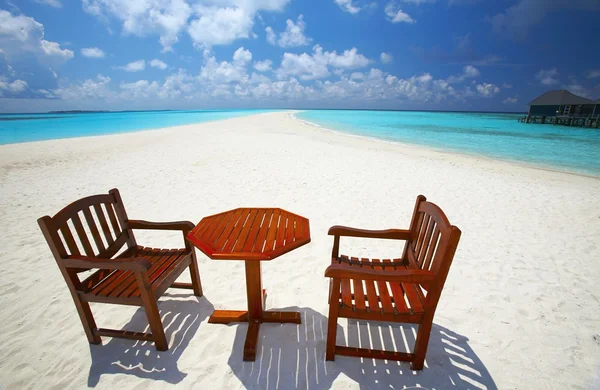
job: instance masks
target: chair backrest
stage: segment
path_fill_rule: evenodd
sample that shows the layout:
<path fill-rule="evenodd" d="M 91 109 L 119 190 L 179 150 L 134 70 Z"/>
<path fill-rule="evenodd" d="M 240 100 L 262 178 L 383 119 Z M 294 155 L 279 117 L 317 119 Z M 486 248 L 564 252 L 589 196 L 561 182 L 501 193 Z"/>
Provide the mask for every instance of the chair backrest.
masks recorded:
<path fill-rule="evenodd" d="M 103 258 L 110 258 L 117 254 L 126 243 L 130 247 L 136 245 L 134 236 L 126 226 L 128 220 L 118 189 L 111 189 L 108 194 L 94 195 L 80 199 L 68 205 L 52 217 L 45 216 L 38 219 L 38 223 L 55 258 L 62 268 L 61 259 L 71 255 L 78 255 Z"/>
<path fill-rule="evenodd" d="M 411 267 L 434 272 L 437 276 L 434 286 L 422 286 L 431 293 L 431 288 L 436 286 L 440 293 L 443 287 L 459 241 L 461 233 L 460 229 L 450 223 L 443 211 L 435 204 L 427 201 L 426 196 L 418 195 L 410 227 L 411 237 L 406 243 L 403 258 L 407 260 Z"/>

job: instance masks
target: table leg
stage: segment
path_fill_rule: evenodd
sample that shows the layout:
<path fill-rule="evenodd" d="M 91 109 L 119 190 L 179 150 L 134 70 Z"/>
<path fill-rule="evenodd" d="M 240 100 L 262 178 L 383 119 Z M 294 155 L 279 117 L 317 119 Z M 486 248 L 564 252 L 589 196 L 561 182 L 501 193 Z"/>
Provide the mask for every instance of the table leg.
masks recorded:
<path fill-rule="evenodd" d="M 265 311 L 264 306 L 266 298 L 266 291 L 262 289 L 261 270 L 261 265 L 259 261 L 245 261 L 246 273 L 246 280 L 248 311 L 215 310 L 209 319 L 209 323 L 227 324 L 235 322 L 249 322 L 244 348 L 243 361 L 255 361 L 260 324 L 264 322 L 271 323 L 290 323 L 301 324 L 300 312 Z"/>

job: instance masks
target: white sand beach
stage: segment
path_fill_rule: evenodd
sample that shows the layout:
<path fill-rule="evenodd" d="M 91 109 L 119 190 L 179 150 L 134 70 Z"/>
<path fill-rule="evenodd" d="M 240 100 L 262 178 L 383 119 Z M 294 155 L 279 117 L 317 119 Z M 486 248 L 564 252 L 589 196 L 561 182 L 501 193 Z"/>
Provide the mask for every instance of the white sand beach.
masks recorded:
<path fill-rule="evenodd" d="M 0 252 L 0 389 L 37 388 L 95 388 L 295 389 L 413 388 L 442 389 L 599 389 L 600 383 L 600 179 L 527 167 L 503 162 L 342 135 L 295 120 L 290 112 L 274 112 L 208 123 L 133 133 L 0 146 Z M 118 187 L 130 218 L 157 221 L 189 220 L 196 223 L 204 216 L 243 206 L 280 207 L 309 218 L 313 242 L 263 265 L 263 284 L 268 292 L 267 307 L 301 311 L 302 325 L 262 324 L 256 363 L 241 361 L 247 325 L 219 325 L 206 322 L 213 309 L 244 309 L 246 305 L 243 262 L 211 260 L 197 251 L 205 297 L 197 298 L 188 290 L 169 290 L 159 304 L 171 349 L 157 353 L 153 344 L 104 337 L 102 346 L 89 346 L 68 289 L 35 220 L 56 213 L 65 205 L 84 196 L 105 192 Z M 326 232 L 334 224 L 366 228 L 407 228 L 418 193 L 439 205 L 463 234 L 436 313 L 424 371 L 412 372 L 408 364 L 338 356 L 335 362 L 325 362 L 328 281 L 323 274 L 330 261 L 332 239 Z M 372 348 L 413 346 L 413 328 L 374 322 L 368 328 L 340 319 L 338 340 L 370 342 Z M 91 304 L 100 327 L 143 331 L 148 325 L 142 308 Z M 403 243 L 373 240 L 342 239 L 342 254 L 400 257 Z M 138 243 L 158 247 L 179 247 L 183 245 L 180 233 L 136 232 Z"/>

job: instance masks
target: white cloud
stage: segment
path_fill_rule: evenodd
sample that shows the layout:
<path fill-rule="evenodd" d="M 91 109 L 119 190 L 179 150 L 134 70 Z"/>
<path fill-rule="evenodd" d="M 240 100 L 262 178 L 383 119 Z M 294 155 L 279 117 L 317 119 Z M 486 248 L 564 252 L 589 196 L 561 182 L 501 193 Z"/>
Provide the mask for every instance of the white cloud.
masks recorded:
<path fill-rule="evenodd" d="M 592 70 L 588 73 L 587 78 L 593 79 L 596 78 L 600 78 L 600 69 L 594 69 L 596 70 Z"/>
<path fill-rule="evenodd" d="M 514 87 L 510 84 L 505 82 L 504 84 L 503 82 L 502 88 L 506 89 L 510 89 Z"/>
<path fill-rule="evenodd" d="M 244 49 L 244 47 L 240 47 L 234 52 L 233 57 L 233 62 L 237 65 L 241 66 L 245 66 L 252 61 L 252 53 L 248 50 Z"/>
<path fill-rule="evenodd" d="M 271 70 L 272 65 L 272 61 L 268 59 L 267 60 L 261 61 L 255 61 L 254 64 L 254 69 L 255 69 L 260 72 L 265 72 Z"/>
<path fill-rule="evenodd" d="M 393 55 L 389 53 L 383 52 L 380 55 L 380 59 L 382 63 L 387 64 L 393 62 Z"/>
<path fill-rule="evenodd" d="M 232 62 L 223 61 L 219 63 L 211 53 L 205 51 L 204 58 L 204 64 L 200 71 L 199 80 L 208 81 L 212 83 L 225 83 L 238 82 L 247 77 L 246 67 L 251 60 L 252 56 L 251 52 L 241 47 L 234 52 L 232 59 Z"/>
<path fill-rule="evenodd" d="M 253 24 L 253 14 L 242 8 L 198 7 L 199 17 L 191 22 L 189 26 L 188 31 L 194 43 L 199 47 L 229 44 L 238 39 L 243 38 L 249 38 Z"/>
<path fill-rule="evenodd" d="M 350 76 L 350 80 L 361 80 L 365 77 L 363 73 L 359 72 L 353 72 Z"/>
<path fill-rule="evenodd" d="M 413 19 L 406 13 L 401 10 L 394 1 L 390 1 L 385 7 L 384 11 L 389 21 L 393 23 L 400 23 L 402 22 L 411 24 L 417 22 Z"/>
<path fill-rule="evenodd" d="M 185 0 L 82 0 L 84 11 L 96 16 L 108 24 L 109 18 L 114 18 L 122 22 L 123 33 L 142 37 L 153 34 L 159 35 L 159 39 L 164 51 L 171 51 L 173 45 L 178 42 L 180 32 L 184 29 L 191 14 L 191 8 Z"/>
<path fill-rule="evenodd" d="M 209 5 L 203 5 L 199 4 L 194 7 L 194 12 L 198 18 L 191 21 L 188 28 L 188 32 L 197 47 L 210 47 L 214 45 L 222 45 L 229 44 L 238 39 L 247 38 L 253 35 L 252 30 L 257 12 L 262 11 L 282 11 L 285 6 L 291 0 L 215 0 L 206 2 Z"/>
<path fill-rule="evenodd" d="M 321 46 L 315 44 L 312 55 L 305 53 L 300 54 L 284 53 L 280 67 L 276 72 L 280 78 L 285 78 L 289 76 L 298 76 L 303 80 L 309 80 L 323 78 L 329 76 L 329 72 L 328 67 L 347 69 L 354 69 L 368 66 L 371 61 L 363 55 L 358 53 L 356 47 L 339 54 L 335 51 L 330 52 L 326 51 L 324 52 Z"/>
<path fill-rule="evenodd" d="M 73 51 L 66 49 L 61 49 L 57 42 L 49 41 L 44 39 L 44 29 L 43 25 L 32 18 L 24 15 L 14 15 L 4 10 L 0 10 L 0 46 L 4 52 L 4 56 L 9 62 L 28 53 L 34 54 L 37 58 L 39 62 L 45 65 L 58 66 L 73 58 L 74 54 Z"/>
<path fill-rule="evenodd" d="M 279 38 L 277 40 L 277 35 L 271 27 L 267 27 L 265 30 L 267 35 L 267 42 L 273 45 L 277 45 L 283 48 L 303 46 L 310 44 L 312 39 L 304 35 L 304 32 L 306 25 L 303 19 L 303 15 L 300 14 L 297 18 L 296 24 L 291 18 L 286 21 L 286 30 L 279 34 Z"/>
<path fill-rule="evenodd" d="M 158 59 L 152 59 L 149 63 L 151 67 L 160 68 L 158 69 L 164 70 L 167 68 L 167 64 L 164 62 Z"/>
<path fill-rule="evenodd" d="M 146 65 L 146 61 L 144 60 L 139 60 L 128 63 L 127 65 L 120 67 L 120 69 L 122 69 L 128 72 L 136 72 L 144 70 Z"/>
<path fill-rule="evenodd" d="M 518 102 L 518 98 L 516 97 L 507 97 L 507 98 L 503 100 L 503 104 L 514 104 Z"/>
<path fill-rule="evenodd" d="M 3 91 L 8 91 L 12 93 L 19 93 L 24 91 L 24 90 L 28 88 L 28 86 L 27 82 L 19 79 L 15 80 L 11 82 L 8 82 L 6 78 L 2 76 L 0 76 L 0 93 Z"/>
<path fill-rule="evenodd" d="M 492 97 L 500 92 L 500 88 L 493 84 L 483 82 L 485 83 L 479 84 L 475 87 L 480 96 L 487 98 Z"/>
<path fill-rule="evenodd" d="M 538 72 L 535 76 L 536 79 L 540 81 L 541 84 L 546 85 L 554 85 L 559 83 L 558 77 L 559 75 L 558 71 L 555 67 L 551 69 L 545 70 L 543 69 Z"/>
<path fill-rule="evenodd" d="M 80 84 L 61 86 L 51 91 L 51 95 L 65 100 L 78 101 L 89 99 L 99 99 L 111 97 L 114 93 L 107 87 L 111 80 L 109 77 L 100 74 L 94 79 L 88 79 Z"/>
<path fill-rule="evenodd" d="M 35 2 L 42 4 L 48 5 L 52 7 L 58 8 L 62 8 L 62 4 L 61 1 L 57 0 L 35 0 Z"/>
<path fill-rule="evenodd" d="M 265 29 L 266 35 L 266 39 L 269 44 L 273 45 L 277 45 L 277 38 L 275 33 L 273 29 L 269 26 L 268 25 Z"/>
<path fill-rule="evenodd" d="M 361 8 L 354 5 L 352 1 L 353 0 L 334 0 L 335 3 L 344 11 L 354 15 L 360 12 Z"/>
<path fill-rule="evenodd" d="M 276 72 L 281 80 L 293 75 L 298 76 L 303 80 L 310 80 L 322 78 L 329 76 L 329 71 L 327 65 L 327 61 L 320 57 L 316 57 L 307 53 L 303 53 L 299 55 L 285 52 L 280 67 Z"/>
<path fill-rule="evenodd" d="M 81 53 L 84 57 L 93 58 L 103 58 L 105 57 L 105 53 L 100 49 L 96 47 L 90 47 L 88 48 L 83 48 L 81 49 Z"/>
<path fill-rule="evenodd" d="M 46 55 L 51 56 L 58 58 L 62 58 L 69 59 L 73 58 L 74 54 L 73 51 L 66 49 L 61 49 L 59 44 L 56 42 L 49 41 L 42 39 L 40 42 L 41 49 Z"/>
<path fill-rule="evenodd" d="M 255 18 L 259 11 L 272 12 L 281 11 L 291 0 L 207 0 L 201 1 L 177 0 L 82 0 L 84 10 L 98 18 L 108 26 L 113 18 L 121 23 L 123 33 L 139 36 L 158 35 L 164 51 L 170 51 L 183 31 L 187 31 L 196 47 L 201 48 L 229 44 L 238 39 L 247 38 L 253 35 L 252 30 Z"/>
<path fill-rule="evenodd" d="M 478 69 L 471 65 L 468 65 L 463 68 L 463 72 L 459 75 L 455 75 L 448 77 L 447 82 L 451 84 L 459 83 L 465 81 L 466 79 L 479 77 L 480 73 Z"/>

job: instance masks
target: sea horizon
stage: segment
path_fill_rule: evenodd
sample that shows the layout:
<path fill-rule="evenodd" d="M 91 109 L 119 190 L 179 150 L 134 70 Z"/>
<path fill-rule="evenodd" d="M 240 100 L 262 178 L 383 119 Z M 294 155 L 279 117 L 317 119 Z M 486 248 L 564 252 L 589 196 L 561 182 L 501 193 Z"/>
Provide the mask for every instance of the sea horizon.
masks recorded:
<path fill-rule="evenodd" d="M 255 110 L 278 111 L 379 111 L 402 112 L 422 112 L 473 113 L 524 114 L 528 111 L 497 111 L 475 110 L 438 110 L 412 109 L 360 108 L 271 108 L 233 108 L 189 109 L 159 109 L 137 110 L 82 110 L 78 109 L 66 110 L 56 110 L 41 112 L 26 112 L 0 113 L 0 116 L 17 115 L 32 115 L 55 114 L 67 113 L 78 114 L 109 113 L 144 112 L 161 112 L 184 111 L 228 111 L 243 110 L 248 111 Z"/>

